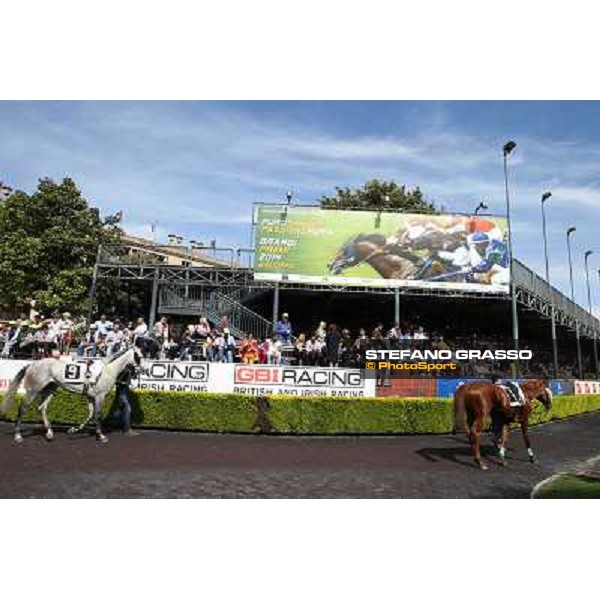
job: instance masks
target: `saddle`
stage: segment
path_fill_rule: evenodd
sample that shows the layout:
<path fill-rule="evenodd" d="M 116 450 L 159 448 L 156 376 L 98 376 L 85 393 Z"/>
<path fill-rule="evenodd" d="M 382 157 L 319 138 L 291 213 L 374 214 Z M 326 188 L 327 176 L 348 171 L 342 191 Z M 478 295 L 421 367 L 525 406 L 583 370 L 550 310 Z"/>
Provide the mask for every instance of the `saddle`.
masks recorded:
<path fill-rule="evenodd" d="M 519 408 L 524 406 L 526 402 L 526 399 L 523 392 L 518 383 L 510 382 L 505 382 L 507 383 L 496 384 L 500 387 L 507 393 L 509 399 L 510 407 L 513 408 Z"/>

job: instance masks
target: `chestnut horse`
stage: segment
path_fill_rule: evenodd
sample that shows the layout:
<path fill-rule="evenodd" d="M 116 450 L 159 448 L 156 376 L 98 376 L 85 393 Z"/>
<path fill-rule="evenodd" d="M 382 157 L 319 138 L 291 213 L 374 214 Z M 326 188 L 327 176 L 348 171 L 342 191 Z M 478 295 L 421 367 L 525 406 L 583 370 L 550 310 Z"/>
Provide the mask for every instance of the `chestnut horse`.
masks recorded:
<path fill-rule="evenodd" d="M 334 258 L 327 266 L 331 275 L 338 275 L 346 269 L 357 266 L 363 263 L 369 264 L 383 279 L 420 279 L 425 271 L 432 268 L 439 268 L 439 264 L 433 265 L 408 251 L 404 251 L 397 247 L 390 247 L 385 236 L 378 233 L 367 234 L 361 233 L 348 241 L 341 247 Z"/>
<path fill-rule="evenodd" d="M 531 447 L 528 432 L 529 417 L 533 409 L 533 400 L 538 399 L 548 411 L 552 404 L 552 394 L 545 381 L 541 379 L 533 379 L 520 384 L 526 401 L 522 406 L 510 407 L 510 399 L 506 391 L 499 385 L 487 382 L 476 382 L 464 384 L 458 387 L 454 395 L 454 406 L 455 424 L 465 430 L 469 437 L 474 460 L 479 467 L 486 471 L 488 467 L 482 462 L 480 450 L 480 439 L 486 417 L 491 419 L 494 441 L 498 449 L 499 461 L 504 467 L 505 461 L 505 447 L 508 436 L 508 425 L 515 420 L 519 422 L 530 462 L 535 462 L 535 456 Z"/>

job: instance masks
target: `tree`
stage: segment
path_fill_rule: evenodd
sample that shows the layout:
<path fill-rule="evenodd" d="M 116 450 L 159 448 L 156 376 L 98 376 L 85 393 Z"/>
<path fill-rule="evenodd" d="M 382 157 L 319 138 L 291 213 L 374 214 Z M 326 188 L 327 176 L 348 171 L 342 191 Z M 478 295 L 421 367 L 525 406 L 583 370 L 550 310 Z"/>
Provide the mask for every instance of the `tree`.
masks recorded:
<path fill-rule="evenodd" d="M 419 187 L 408 191 L 404 185 L 400 186 L 395 181 L 381 181 L 374 179 L 365 183 L 361 188 L 353 189 L 336 187 L 336 194 L 332 196 L 323 196 L 320 201 L 322 209 L 357 209 L 372 210 L 418 212 L 434 214 L 439 212 L 432 203 L 425 199 Z"/>
<path fill-rule="evenodd" d="M 68 310 L 74 313 L 83 313 L 87 311 L 91 275 L 99 244 L 119 244 L 121 232 L 114 217 L 102 220 L 97 208 L 90 207 L 72 179 L 66 178 L 58 184 L 48 178 L 40 180 L 36 191 L 32 196 L 18 190 L 0 204 L 0 312 L 15 314 L 26 310 L 29 299 L 35 299 L 42 311 Z"/>

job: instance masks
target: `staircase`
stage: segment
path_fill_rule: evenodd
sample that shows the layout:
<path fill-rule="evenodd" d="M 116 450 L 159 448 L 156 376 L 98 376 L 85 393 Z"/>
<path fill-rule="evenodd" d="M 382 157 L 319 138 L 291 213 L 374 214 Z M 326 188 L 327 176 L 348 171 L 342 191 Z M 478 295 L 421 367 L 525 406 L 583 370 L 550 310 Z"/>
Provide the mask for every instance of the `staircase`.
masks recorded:
<path fill-rule="evenodd" d="M 222 316 L 227 316 L 230 332 L 238 339 L 250 334 L 261 340 L 269 336 L 272 330 L 271 322 L 239 302 L 243 292 L 233 289 L 231 295 L 197 286 L 171 286 L 160 289 L 158 312 L 162 314 L 171 314 L 197 316 L 205 317 L 214 324 L 219 324 Z"/>

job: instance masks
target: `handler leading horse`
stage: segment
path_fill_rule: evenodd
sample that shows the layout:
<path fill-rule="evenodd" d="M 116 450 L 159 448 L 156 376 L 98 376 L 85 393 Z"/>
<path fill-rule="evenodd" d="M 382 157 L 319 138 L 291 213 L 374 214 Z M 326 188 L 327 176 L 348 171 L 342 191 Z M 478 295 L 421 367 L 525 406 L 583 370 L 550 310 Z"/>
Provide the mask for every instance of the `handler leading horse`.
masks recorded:
<path fill-rule="evenodd" d="M 519 421 L 525 445 L 531 462 L 535 462 L 535 456 L 531 447 L 528 432 L 529 417 L 533 409 L 533 400 L 538 399 L 548 411 L 552 404 L 552 394 L 545 381 L 540 379 L 535 379 L 519 384 L 525 398 L 524 404 L 516 407 L 512 406 L 507 391 L 501 386 L 493 383 L 483 382 L 476 382 L 464 384 L 457 388 L 454 397 L 454 412 L 456 425 L 465 429 L 469 437 L 474 460 L 481 469 L 487 470 L 487 466 L 482 462 L 480 450 L 480 439 L 486 417 L 491 418 L 493 432 L 496 437 L 495 441 L 497 445 L 501 464 L 505 465 L 505 447 L 508 436 L 508 424 L 515 420 Z"/>
<path fill-rule="evenodd" d="M 97 439 L 102 442 L 108 441 L 101 428 L 101 414 L 103 403 L 109 391 L 114 385 L 119 374 L 128 366 L 140 367 L 142 356 L 138 347 L 132 347 L 115 355 L 101 364 L 101 371 L 93 384 L 88 386 L 80 378 L 76 377 L 82 367 L 76 363 L 65 362 L 54 358 L 42 359 L 28 364 L 19 371 L 11 383 L 0 408 L 0 415 L 5 414 L 14 403 L 17 391 L 22 380 L 26 393 L 20 403 L 15 428 L 14 441 L 20 444 L 23 440 L 21 431 L 22 419 L 32 401 L 39 395 L 39 407 L 46 431 L 46 439 L 50 441 L 54 436 L 47 414 L 48 406 L 54 393 L 59 387 L 75 393 L 85 395 L 88 399 L 88 417 L 82 424 L 69 430 L 70 433 L 81 431 L 94 415 Z"/>

